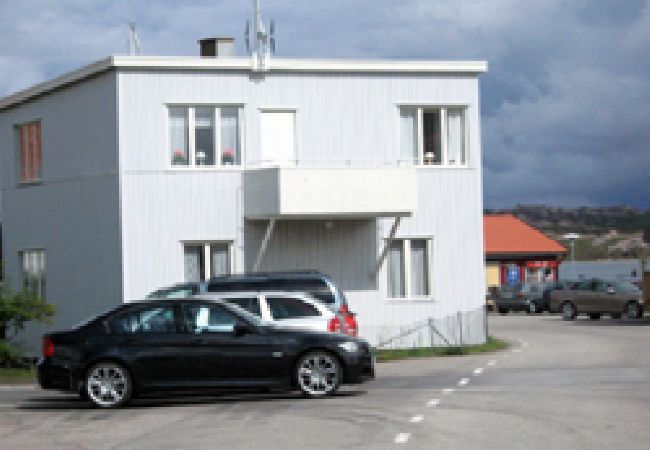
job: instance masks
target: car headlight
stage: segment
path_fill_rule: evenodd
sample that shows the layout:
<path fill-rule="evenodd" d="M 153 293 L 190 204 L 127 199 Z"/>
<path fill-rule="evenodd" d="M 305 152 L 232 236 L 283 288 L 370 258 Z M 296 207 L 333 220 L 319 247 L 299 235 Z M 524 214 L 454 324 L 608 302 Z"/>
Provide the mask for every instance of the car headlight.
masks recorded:
<path fill-rule="evenodd" d="M 352 341 L 348 341 L 340 343 L 339 342 L 338 346 L 347 352 L 352 353 L 357 353 L 359 350 L 359 346 L 356 342 Z"/>

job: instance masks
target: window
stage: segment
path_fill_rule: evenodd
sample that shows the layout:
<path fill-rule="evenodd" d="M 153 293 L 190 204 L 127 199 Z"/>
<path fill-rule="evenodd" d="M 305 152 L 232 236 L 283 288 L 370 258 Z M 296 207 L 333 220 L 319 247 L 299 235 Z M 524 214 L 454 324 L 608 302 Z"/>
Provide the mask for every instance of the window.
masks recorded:
<path fill-rule="evenodd" d="M 400 121 L 401 161 L 416 164 L 432 165 L 461 166 L 467 165 L 467 142 L 466 107 L 424 107 L 406 106 L 400 108 Z"/>
<path fill-rule="evenodd" d="M 305 302 L 297 298 L 285 297 L 268 297 L 266 298 L 273 320 L 279 320 L 297 318 L 320 316 L 320 313 L 316 307 Z"/>
<path fill-rule="evenodd" d="M 235 327 L 239 320 L 234 314 L 219 305 L 193 304 L 183 304 L 183 311 L 186 323 L 189 332 L 198 334 L 201 333 L 226 333 L 233 332 Z"/>
<path fill-rule="evenodd" d="M 42 299 L 45 299 L 45 250 L 25 250 L 20 253 L 23 287 L 35 295 Z"/>
<path fill-rule="evenodd" d="M 231 244 L 227 242 L 221 243 L 202 243 L 198 244 L 193 243 L 184 245 L 184 263 L 185 281 L 189 282 L 204 281 L 210 278 L 231 273 Z"/>
<path fill-rule="evenodd" d="M 169 139 L 171 164 L 176 167 L 214 167 L 236 165 L 241 165 L 240 112 L 241 108 L 237 106 L 224 106 L 220 107 L 208 106 L 170 106 L 168 110 L 169 122 Z"/>
<path fill-rule="evenodd" d="M 41 128 L 41 123 L 38 121 L 16 126 L 18 145 L 17 145 L 19 156 L 18 154 L 19 180 L 20 183 L 31 183 L 40 181 L 42 176 L 42 151 Z"/>
<path fill-rule="evenodd" d="M 430 256 L 431 239 L 393 239 L 388 243 L 387 262 L 388 286 L 388 298 L 396 298 L 427 297 L 431 295 Z"/>
<path fill-rule="evenodd" d="M 251 313 L 261 317 L 261 313 L 259 301 L 258 297 L 252 297 L 248 298 L 227 298 L 226 300 L 230 303 L 235 305 Z"/>
<path fill-rule="evenodd" d="M 107 322 L 108 327 L 111 333 L 116 334 L 153 333 L 176 333 L 176 325 L 174 308 L 170 305 L 138 309 L 119 314 L 109 319 Z"/>

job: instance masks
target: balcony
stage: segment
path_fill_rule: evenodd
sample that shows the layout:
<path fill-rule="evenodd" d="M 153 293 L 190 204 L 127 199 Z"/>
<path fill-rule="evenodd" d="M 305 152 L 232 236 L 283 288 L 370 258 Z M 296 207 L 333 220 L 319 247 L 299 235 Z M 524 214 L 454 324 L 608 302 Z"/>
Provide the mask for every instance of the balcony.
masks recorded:
<path fill-rule="evenodd" d="M 325 168 L 274 167 L 247 170 L 244 175 L 244 214 L 248 219 L 294 218 L 350 218 L 373 217 L 401 217 L 413 215 L 417 204 L 417 192 L 415 171 L 412 167 L 372 168 Z"/>

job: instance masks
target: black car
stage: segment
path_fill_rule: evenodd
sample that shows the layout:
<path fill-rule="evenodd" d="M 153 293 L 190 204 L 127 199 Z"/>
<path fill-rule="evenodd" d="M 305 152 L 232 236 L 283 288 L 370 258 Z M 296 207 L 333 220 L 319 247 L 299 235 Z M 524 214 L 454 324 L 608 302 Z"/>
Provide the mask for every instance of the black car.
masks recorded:
<path fill-rule="evenodd" d="M 152 391 L 194 391 L 204 389 L 220 390 L 269 388 L 298 389 L 307 397 L 320 397 L 334 394 L 342 383 L 358 383 L 374 376 L 374 364 L 369 344 L 364 340 L 340 334 L 281 328 L 267 323 L 237 306 L 219 300 L 199 299 L 163 299 L 125 304 L 66 331 L 46 334 L 43 339 L 43 356 L 38 364 L 38 380 L 42 388 L 76 391 L 100 407 L 116 407 L 126 404 L 132 397 Z"/>

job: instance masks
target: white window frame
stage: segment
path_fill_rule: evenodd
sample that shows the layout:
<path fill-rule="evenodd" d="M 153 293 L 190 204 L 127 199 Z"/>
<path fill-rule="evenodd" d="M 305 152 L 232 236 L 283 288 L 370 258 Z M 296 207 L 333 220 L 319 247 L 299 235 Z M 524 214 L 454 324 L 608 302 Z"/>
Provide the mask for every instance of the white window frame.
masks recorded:
<path fill-rule="evenodd" d="M 166 139 L 166 156 L 169 169 L 174 170 L 240 170 L 245 168 L 245 144 L 244 139 L 245 133 L 244 127 L 245 105 L 240 103 L 200 104 L 190 104 L 170 103 L 165 105 Z M 195 108 L 213 108 L 214 120 L 215 165 L 196 165 L 195 130 Z M 188 108 L 188 156 L 189 160 L 187 165 L 173 165 L 169 153 L 171 144 L 170 139 L 169 107 Z M 221 108 L 227 108 L 229 107 L 238 109 L 238 120 L 240 164 L 224 165 L 221 160 L 221 141 L 220 137 L 221 129 Z"/>
<path fill-rule="evenodd" d="M 434 286 L 433 277 L 433 268 L 434 240 L 432 236 L 420 236 L 415 235 L 411 236 L 402 236 L 391 239 L 385 239 L 385 244 L 389 245 L 391 241 L 401 241 L 403 246 L 402 260 L 404 268 L 404 297 L 390 297 L 389 294 L 388 276 L 385 275 L 387 299 L 391 301 L 420 300 L 431 301 L 434 297 L 433 290 Z M 426 251 L 427 265 L 427 288 L 428 294 L 422 295 L 413 295 L 411 284 L 411 240 L 425 240 L 427 243 Z"/>
<path fill-rule="evenodd" d="M 46 296 L 47 282 L 47 253 L 45 248 L 40 247 L 38 248 L 28 248 L 18 251 L 21 279 L 21 287 L 25 288 L 26 281 L 25 276 L 26 276 L 24 267 L 25 263 L 25 255 L 31 253 L 40 252 L 43 256 L 43 265 L 42 282 L 42 286 L 39 286 L 40 293 L 36 293 L 41 299 L 45 300 Z"/>
<path fill-rule="evenodd" d="M 203 280 L 209 280 L 211 277 L 211 258 L 210 252 L 212 244 L 223 244 L 227 245 L 230 269 L 230 274 L 236 273 L 235 267 L 235 263 L 234 240 L 212 240 L 208 241 L 202 240 L 198 241 L 191 240 L 187 241 L 181 241 L 181 256 L 183 263 L 182 267 L 183 271 L 182 277 L 179 279 L 185 279 L 185 266 L 184 262 L 185 248 L 187 246 L 201 246 L 203 249 L 204 267 Z"/>
<path fill-rule="evenodd" d="M 417 154 L 418 154 L 416 166 L 419 168 L 468 168 L 470 165 L 470 147 L 469 116 L 470 106 L 466 104 L 433 104 L 429 105 L 425 104 L 419 104 L 397 103 L 398 133 L 402 132 L 399 121 L 401 117 L 401 109 L 406 108 L 416 110 L 416 120 Z M 441 164 L 424 164 L 423 121 L 424 110 L 434 110 L 440 110 L 441 150 Z M 449 164 L 448 155 L 448 132 L 447 109 L 461 109 L 463 112 L 464 134 L 464 147 L 465 163 Z M 401 134 L 397 134 L 400 138 L 398 141 L 401 146 Z"/>

